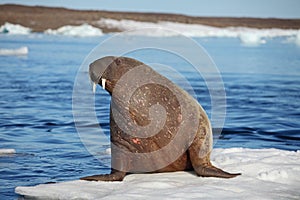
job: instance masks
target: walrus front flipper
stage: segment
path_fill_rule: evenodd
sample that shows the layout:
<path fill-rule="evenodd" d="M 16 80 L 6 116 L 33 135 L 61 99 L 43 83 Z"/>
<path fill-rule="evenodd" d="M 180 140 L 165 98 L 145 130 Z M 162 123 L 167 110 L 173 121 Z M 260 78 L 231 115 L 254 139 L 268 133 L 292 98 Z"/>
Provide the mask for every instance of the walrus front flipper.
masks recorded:
<path fill-rule="evenodd" d="M 117 171 L 112 171 L 111 174 L 96 175 L 84 177 L 82 178 L 80 178 L 80 180 L 95 181 L 122 181 L 124 178 L 126 174 L 125 172 Z"/>
<path fill-rule="evenodd" d="M 203 166 L 199 166 L 195 168 L 194 169 L 197 174 L 198 175 L 204 177 L 212 177 L 227 178 L 231 178 L 235 177 L 239 175 L 241 175 L 241 173 L 234 173 L 234 174 L 226 172 L 210 164 L 211 165 Z"/>

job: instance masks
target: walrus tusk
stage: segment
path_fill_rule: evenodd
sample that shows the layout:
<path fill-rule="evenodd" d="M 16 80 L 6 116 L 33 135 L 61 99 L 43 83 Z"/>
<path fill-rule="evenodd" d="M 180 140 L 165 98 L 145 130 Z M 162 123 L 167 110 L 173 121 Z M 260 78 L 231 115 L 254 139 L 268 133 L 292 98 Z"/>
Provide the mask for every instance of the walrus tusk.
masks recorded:
<path fill-rule="evenodd" d="M 102 87 L 105 91 L 105 87 L 106 79 L 102 78 L 104 79 L 101 79 L 102 83 Z M 93 84 L 93 92 L 95 95 L 96 91 L 96 87 L 97 85 L 94 81 Z"/>
<path fill-rule="evenodd" d="M 106 79 L 102 78 L 101 82 L 102 80 L 102 87 L 105 91 L 105 87 Z"/>
<path fill-rule="evenodd" d="M 93 92 L 95 95 L 96 91 L 96 87 L 97 85 L 94 81 L 93 84 Z"/>

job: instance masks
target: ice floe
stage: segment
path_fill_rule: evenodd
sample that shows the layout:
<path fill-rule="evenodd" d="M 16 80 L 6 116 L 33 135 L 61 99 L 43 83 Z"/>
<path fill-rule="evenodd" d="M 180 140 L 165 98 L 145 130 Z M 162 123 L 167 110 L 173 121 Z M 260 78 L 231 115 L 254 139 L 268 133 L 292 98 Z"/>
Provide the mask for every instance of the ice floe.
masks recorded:
<path fill-rule="evenodd" d="M 292 36 L 285 38 L 287 39 L 283 42 L 288 43 L 293 43 L 297 45 L 298 46 L 300 46 L 300 31 L 299 29 L 298 33 Z"/>
<path fill-rule="evenodd" d="M 5 34 L 11 34 L 22 35 L 31 33 L 31 29 L 20 25 L 18 24 L 13 24 L 6 22 L 5 24 L 0 27 L 0 33 Z"/>
<path fill-rule="evenodd" d="M 295 42 L 299 47 L 300 45 L 300 30 L 295 37 Z"/>
<path fill-rule="evenodd" d="M 261 37 L 260 35 L 251 33 L 244 33 L 239 36 L 240 41 L 241 39 L 242 44 L 246 45 L 247 46 L 255 46 L 266 43 L 266 40 Z"/>
<path fill-rule="evenodd" d="M 252 46 L 254 46 L 266 43 L 267 38 L 282 37 L 293 38 L 293 42 L 300 46 L 300 29 L 280 29 L 276 28 L 262 29 L 243 27 L 225 27 L 221 28 L 198 24 L 189 24 L 173 22 L 161 21 L 156 23 L 150 22 L 143 22 L 131 20 L 119 20 L 103 18 L 96 22 L 100 26 L 123 31 L 131 31 L 130 34 L 155 37 L 164 37 L 175 36 L 181 34 L 191 37 L 224 37 L 239 38 L 242 44 Z M 55 30 L 49 29 L 43 32 L 47 34 L 72 36 L 79 37 L 103 36 L 102 30 L 85 23 L 77 26 L 66 25 L 68 26 L 63 26 Z M 27 34 L 31 33 L 31 29 L 22 26 L 9 23 L 6 23 L 0 27 L 0 33 L 17 34 Z M 136 30 L 133 33 L 132 30 Z"/>
<path fill-rule="evenodd" d="M 69 36 L 84 37 L 99 36 L 103 35 L 103 33 L 101 29 L 94 27 L 88 24 L 84 24 L 77 26 L 73 26 L 69 25 L 61 27 L 56 30 L 49 29 L 45 31 L 46 34 L 61 35 Z"/>
<path fill-rule="evenodd" d="M 0 56 L 20 56 L 27 55 L 29 52 L 28 47 L 24 46 L 22 47 L 13 49 L 1 48 L 0 49 Z"/>
<path fill-rule="evenodd" d="M 227 171 L 234 172 L 242 172 L 241 176 L 231 179 L 207 178 L 198 177 L 193 173 L 185 172 L 147 174 L 133 174 L 126 176 L 123 182 L 91 182 L 78 180 L 51 184 L 43 184 L 35 186 L 25 187 L 16 187 L 15 192 L 28 198 L 47 199 L 157 199 L 241 199 L 298 199 L 300 196 L 300 151 L 294 152 L 275 149 L 258 149 L 231 148 L 227 149 L 214 149 L 212 153 L 212 162 L 217 166 Z"/>
<path fill-rule="evenodd" d="M 182 23 L 161 21 L 157 23 L 147 22 L 141 22 L 130 20 L 117 20 L 103 18 L 97 22 L 101 25 L 107 26 L 109 28 L 117 28 L 124 31 L 129 30 L 149 28 L 157 28 L 158 30 L 157 32 L 142 30 L 142 32 L 137 31 L 136 33 L 138 34 L 152 36 L 172 36 L 177 33 L 192 37 L 240 37 L 245 35 L 243 34 L 248 34 L 247 36 L 251 35 L 251 38 L 256 38 L 260 38 L 264 37 L 268 38 L 284 36 L 292 36 L 297 34 L 299 30 L 289 29 L 280 29 L 276 28 L 268 29 L 262 29 L 242 27 L 228 27 L 222 28 L 203 25 L 197 24 L 188 24 Z M 159 31 L 159 29 L 168 29 L 174 31 L 167 34 L 166 31 Z M 251 43 L 253 40 L 251 39 Z"/>
<path fill-rule="evenodd" d="M 0 155 L 9 154 L 15 154 L 16 152 L 16 150 L 14 149 L 0 149 Z"/>

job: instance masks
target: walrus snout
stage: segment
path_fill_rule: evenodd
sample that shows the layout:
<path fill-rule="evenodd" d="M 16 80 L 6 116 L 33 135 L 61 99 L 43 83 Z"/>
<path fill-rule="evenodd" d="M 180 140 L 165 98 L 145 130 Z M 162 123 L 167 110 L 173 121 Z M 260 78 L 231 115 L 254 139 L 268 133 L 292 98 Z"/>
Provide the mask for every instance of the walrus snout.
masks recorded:
<path fill-rule="evenodd" d="M 89 75 L 92 82 L 97 84 L 101 83 L 101 80 L 100 80 L 107 67 L 112 63 L 113 63 L 116 58 L 117 57 L 112 56 L 108 56 L 97 60 L 90 64 L 89 69 Z"/>

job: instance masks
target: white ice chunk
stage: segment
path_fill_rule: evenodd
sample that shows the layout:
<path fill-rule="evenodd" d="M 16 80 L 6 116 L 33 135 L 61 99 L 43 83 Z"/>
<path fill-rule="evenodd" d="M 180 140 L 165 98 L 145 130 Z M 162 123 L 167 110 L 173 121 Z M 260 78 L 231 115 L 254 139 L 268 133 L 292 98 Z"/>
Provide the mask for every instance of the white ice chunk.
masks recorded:
<path fill-rule="evenodd" d="M 111 154 L 111 148 L 107 148 L 105 151 L 106 154 Z"/>
<path fill-rule="evenodd" d="M 91 182 L 78 180 L 53 184 L 43 184 L 35 186 L 23 187 L 16 187 L 15 192 L 26 197 L 41 199 L 113 199 L 111 200 L 127 199 L 204 199 L 208 200 L 221 199 L 227 200 L 232 199 L 243 199 L 247 200 L 258 199 L 298 199 L 300 196 L 299 186 L 300 188 L 300 151 L 287 151 L 275 149 L 258 149 L 230 148 L 228 149 L 214 149 L 212 153 L 212 163 L 220 168 L 230 172 L 241 172 L 242 175 L 232 179 L 208 178 L 198 177 L 194 173 L 186 172 L 157 173 L 151 174 L 135 174 L 127 175 L 123 182 Z"/>
<path fill-rule="evenodd" d="M 0 27 L 0 33 L 11 34 L 16 34 L 20 35 L 29 34 L 31 31 L 31 29 L 17 24 L 13 24 L 6 22 L 5 24 Z"/>
<path fill-rule="evenodd" d="M 73 26 L 69 25 L 61 27 L 56 30 L 49 29 L 44 32 L 47 34 L 58 35 L 73 36 L 82 37 L 99 36 L 103 35 L 103 33 L 101 29 L 94 27 L 88 24 L 83 24 L 79 26 Z"/>
<path fill-rule="evenodd" d="M 134 34 L 140 35 L 151 36 L 156 36 L 160 37 L 165 36 L 173 36 L 177 34 L 181 34 L 192 37 L 240 37 L 244 34 L 248 34 L 251 33 L 252 37 L 256 36 L 262 38 L 269 38 L 283 36 L 295 36 L 298 32 L 298 30 L 290 29 L 279 29 L 275 28 L 269 29 L 262 29 L 242 27 L 229 27 L 221 28 L 198 24 L 186 24 L 182 23 L 161 21 L 157 23 L 147 22 L 142 22 L 131 20 L 117 20 L 111 19 L 103 18 L 97 22 L 101 25 L 107 26 L 109 28 L 117 28 L 124 31 L 133 30 L 138 29 Z M 158 28 L 154 33 L 152 29 L 144 29 L 146 28 Z M 168 32 L 162 29 L 172 30 L 175 32 Z"/>
<path fill-rule="evenodd" d="M 0 149 L 0 155 L 3 154 L 15 154 L 16 152 L 16 150 L 14 149 Z"/>
<path fill-rule="evenodd" d="M 242 43 L 247 46 L 258 46 L 258 45 L 266 43 L 267 42 L 263 39 L 262 38 L 259 34 L 253 33 L 243 33 L 245 34 L 241 34 L 239 37 Z"/>
<path fill-rule="evenodd" d="M 25 47 L 22 47 L 14 49 L 8 49 L 0 48 L 0 56 L 18 56 L 27 55 L 29 52 L 28 47 L 24 46 Z"/>
<path fill-rule="evenodd" d="M 295 42 L 299 47 L 300 45 L 300 31 L 299 31 L 296 36 L 295 38 Z"/>

